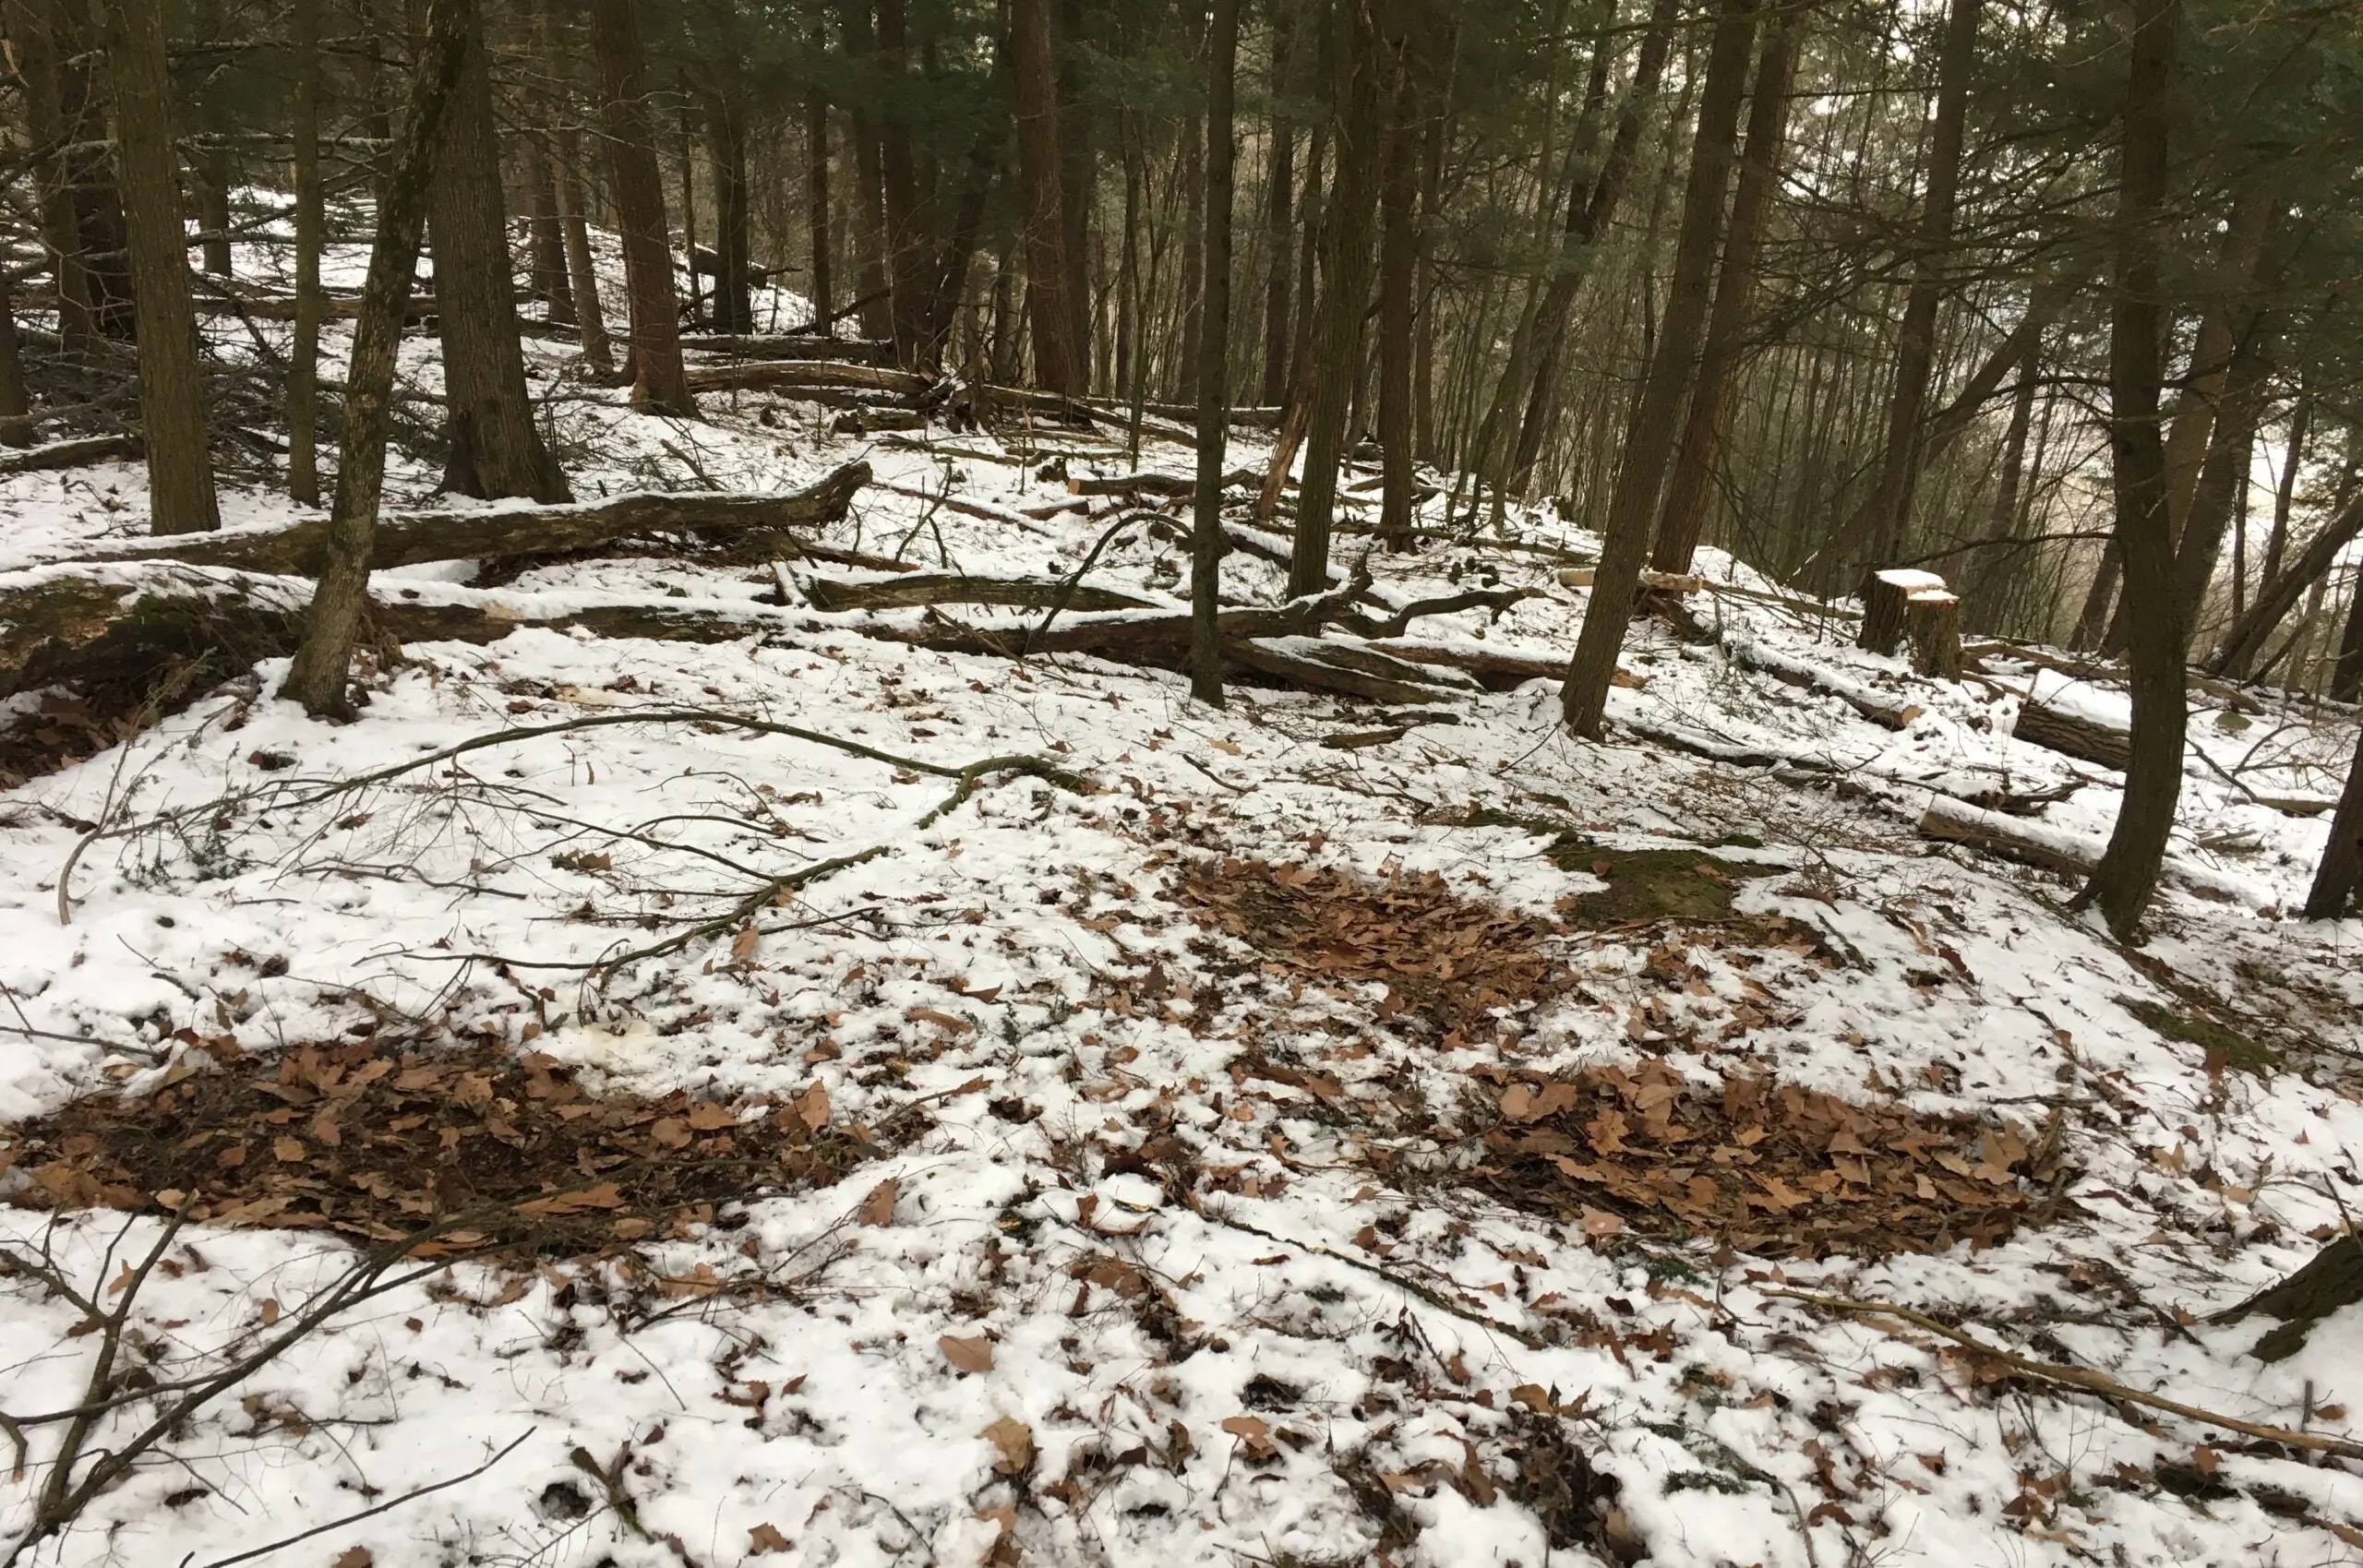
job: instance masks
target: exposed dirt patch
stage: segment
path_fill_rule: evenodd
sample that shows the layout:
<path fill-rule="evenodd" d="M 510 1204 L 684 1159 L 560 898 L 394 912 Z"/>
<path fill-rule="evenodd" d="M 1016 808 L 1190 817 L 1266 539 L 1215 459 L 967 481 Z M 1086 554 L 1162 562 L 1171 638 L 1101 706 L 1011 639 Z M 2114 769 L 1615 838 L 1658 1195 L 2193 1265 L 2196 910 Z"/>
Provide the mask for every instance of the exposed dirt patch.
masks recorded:
<path fill-rule="evenodd" d="M 1498 1120 L 1482 1132 L 1481 1161 L 1456 1179 L 1516 1206 L 1576 1222 L 1596 1238 L 1629 1232 L 1653 1238 L 1716 1237 L 1740 1251 L 1780 1256 L 1880 1256 L 1898 1251 L 1939 1251 L 1961 1240 L 1990 1246 L 2023 1224 L 2050 1216 L 2055 1142 L 2027 1129 L 1857 1104 L 1764 1078 L 1733 1078 L 1717 1086 L 1695 1086 L 1664 1062 L 1651 1060 L 1632 1069 L 1597 1065 L 1570 1079 L 1507 1079 L 1495 1105 Z"/>
<path fill-rule="evenodd" d="M 765 1190 L 828 1185 L 878 1148 L 830 1122 L 826 1093 L 818 1084 L 789 1102 L 734 1107 L 674 1094 L 659 1099 L 587 1090 L 555 1059 L 490 1048 L 399 1056 L 368 1042 L 256 1058 L 221 1042 L 218 1071 L 182 1062 L 165 1084 L 144 1095 L 96 1095 L 0 1133 L 0 1187 L 24 1206 L 142 1208 L 186 1202 L 189 1217 L 216 1223 L 322 1227 L 373 1240 L 396 1240 L 449 1219 L 462 1222 L 420 1249 L 424 1255 L 500 1242 L 554 1253 L 593 1252 L 713 1215 L 713 1204 Z"/>
<path fill-rule="evenodd" d="M 1690 924 L 1717 924 L 1737 918 L 1733 904 L 1733 892 L 1746 880 L 1782 874 L 1783 868 L 1723 858 L 1695 848 L 1614 850 L 1562 835 L 1545 852 L 1545 856 L 1565 869 L 1585 871 L 1609 883 L 1603 892 L 1573 895 L 1563 909 L 1581 924 L 1598 927 L 1666 920 Z"/>
<path fill-rule="evenodd" d="M 1182 898 L 1199 919 L 1241 940 L 1266 962 L 1319 982 L 1385 983 L 1389 992 L 1377 1010 L 1384 1020 L 1406 1016 L 1424 1020 L 1447 1039 L 1491 1035 L 1491 1009 L 1541 1000 L 1568 984 L 1566 967 L 1545 955 L 1556 935 L 1549 923 L 1461 896 L 1434 872 L 1400 875 L 1380 884 L 1338 869 L 1228 858 L 1193 866 L 1181 879 Z"/>

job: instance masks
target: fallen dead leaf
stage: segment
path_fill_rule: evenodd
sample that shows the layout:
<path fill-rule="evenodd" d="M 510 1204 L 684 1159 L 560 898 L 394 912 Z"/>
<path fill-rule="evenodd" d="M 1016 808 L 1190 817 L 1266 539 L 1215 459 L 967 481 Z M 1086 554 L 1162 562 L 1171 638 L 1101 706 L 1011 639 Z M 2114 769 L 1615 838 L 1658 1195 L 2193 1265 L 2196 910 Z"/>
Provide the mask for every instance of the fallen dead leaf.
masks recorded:
<path fill-rule="evenodd" d="M 354 1546 L 342 1553 L 334 1560 L 333 1568 L 372 1568 L 374 1558 L 371 1550 L 365 1546 Z"/>
<path fill-rule="evenodd" d="M 991 1371 L 995 1364 L 994 1346 L 990 1339 L 982 1336 L 966 1337 L 945 1335 L 939 1339 L 940 1347 L 947 1360 L 958 1371 L 965 1373 L 980 1373 Z"/>
<path fill-rule="evenodd" d="M 792 1547 L 789 1539 L 771 1523 L 759 1523 L 750 1529 L 750 1555 L 758 1555 L 787 1551 Z"/>
<path fill-rule="evenodd" d="M 1268 1423 L 1264 1418 L 1241 1413 L 1223 1419 L 1217 1424 L 1220 1430 L 1242 1440 L 1254 1454 L 1261 1455 L 1273 1452 Z"/>
<path fill-rule="evenodd" d="M 898 1179 L 890 1178 L 876 1184 L 866 1196 L 858 1211 L 858 1219 L 863 1226 L 881 1227 L 892 1224 L 899 1193 Z"/>
<path fill-rule="evenodd" d="M 989 1425 L 980 1433 L 999 1450 L 1002 1457 L 994 1466 L 999 1473 L 1014 1476 L 1024 1473 L 1031 1465 L 1034 1454 L 1033 1435 L 1029 1425 L 1012 1417 L 1002 1416 Z"/>

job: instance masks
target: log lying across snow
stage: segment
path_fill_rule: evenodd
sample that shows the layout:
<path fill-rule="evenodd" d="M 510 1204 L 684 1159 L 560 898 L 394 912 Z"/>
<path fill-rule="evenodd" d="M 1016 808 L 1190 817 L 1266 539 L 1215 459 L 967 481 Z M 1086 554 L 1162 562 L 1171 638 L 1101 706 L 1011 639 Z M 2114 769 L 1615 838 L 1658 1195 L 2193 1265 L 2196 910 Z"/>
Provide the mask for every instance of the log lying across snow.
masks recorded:
<path fill-rule="evenodd" d="M 2129 765 L 2129 731 L 2031 698 L 2022 702 L 2013 733 L 2018 739 L 2115 771 L 2122 772 Z"/>
<path fill-rule="evenodd" d="M 1933 800 L 1916 824 L 1922 836 L 1971 848 L 1982 853 L 2074 877 L 2087 875 L 2098 865 L 2105 847 L 2104 841 L 1947 799 Z M 2196 895 L 2212 901 L 2258 905 L 2270 902 L 2258 888 L 2237 878 L 2224 875 L 2170 854 L 2162 866 L 2163 876 Z"/>
<path fill-rule="evenodd" d="M 466 511 L 442 510 L 389 512 L 378 523 L 370 562 L 373 569 L 452 559 L 491 560 L 593 550 L 630 535 L 664 533 L 722 533 L 806 528 L 840 520 L 871 472 L 858 461 L 841 467 L 807 489 L 785 494 L 639 493 L 594 502 Z M 138 548 L 88 558 L 106 561 L 153 560 L 302 576 L 316 575 L 325 548 L 327 521 L 314 518 L 285 528 L 222 533 L 147 542 Z"/>
<path fill-rule="evenodd" d="M 712 335 L 684 335 L 680 341 L 683 350 L 747 361 L 805 361 L 876 366 L 892 364 L 894 345 L 886 340 L 849 340 L 792 334 L 761 334 L 749 336 Z"/>
<path fill-rule="evenodd" d="M 690 389 L 694 394 L 729 390 L 762 390 L 789 393 L 813 390 L 881 393 L 902 397 L 918 397 L 936 383 L 925 374 L 889 367 L 832 362 L 790 360 L 756 362 L 690 368 L 686 373 Z"/>
<path fill-rule="evenodd" d="M 137 434 L 124 433 L 90 437 L 72 437 L 10 451 L 0 457 L 0 475 L 70 467 L 112 459 L 137 459 L 143 455 L 143 443 Z"/>

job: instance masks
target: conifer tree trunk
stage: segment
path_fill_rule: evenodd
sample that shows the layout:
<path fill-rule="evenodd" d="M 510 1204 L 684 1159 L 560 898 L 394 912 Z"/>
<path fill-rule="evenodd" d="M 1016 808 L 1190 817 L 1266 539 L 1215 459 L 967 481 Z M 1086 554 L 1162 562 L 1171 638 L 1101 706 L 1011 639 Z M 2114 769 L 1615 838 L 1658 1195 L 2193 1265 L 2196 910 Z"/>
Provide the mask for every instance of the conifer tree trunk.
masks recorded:
<path fill-rule="evenodd" d="M 1201 244 L 1206 195 L 1204 166 L 1203 129 L 1197 115 L 1191 115 L 1182 125 L 1182 180 L 1185 197 L 1181 281 L 1182 314 L 1179 350 L 1175 357 L 1174 398 L 1178 401 L 1197 401 L 1198 348 L 1203 323 L 1204 257 Z"/>
<path fill-rule="evenodd" d="M 2124 796 L 2104 856 L 2076 903 L 2096 907 L 2119 940 L 2130 940 L 2153 893 L 2180 793 L 2186 722 L 2183 662 L 2186 634 L 2176 592 L 2174 550 L 2160 416 L 2162 313 L 2159 286 L 2162 215 L 2167 197 L 2167 144 L 2178 12 L 2177 0 L 2135 0 L 2120 155 L 2118 249 L 2111 305 L 2109 417 L 2116 519 L 2128 600 L 2134 607 L 2129 663 L 2132 723 Z"/>
<path fill-rule="evenodd" d="M 1086 395 L 1093 386 L 1092 325 L 1094 317 L 1089 274 L 1091 192 L 1096 171 L 1093 115 L 1082 91 L 1081 50 L 1086 14 L 1085 0 L 1056 0 L 1056 19 L 1053 36 L 1053 84 L 1058 111 L 1059 184 L 1062 231 L 1062 253 L 1067 265 L 1062 292 L 1071 316 L 1067 341 L 1073 363 L 1074 395 Z"/>
<path fill-rule="evenodd" d="M 634 407 L 680 417 L 696 418 L 697 409 L 687 384 L 681 354 L 673 260 L 653 128 L 647 109 L 645 57 L 633 0 L 591 0 L 592 35 L 603 81 L 612 188 L 622 239 L 630 299 Z"/>
<path fill-rule="evenodd" d="M 1413 370 L 1414 449 L 1419 460 L 1435 466 L 1441 463 L 1433 381 L 1436 350 L 1439 293 L 1433 254 L 1445 139 L 1445 103 L 1434 104 L 1424 126 L 1415 246 L 1415 333 Z"/>
<path fill-rule="evenodd" d="M 813 318 L 813 330 L 834 336 L 833 242 L 830 217 L 830 181 L 827 95 L 817 84 L 807 90 L 805 102 L 806 204 L 810 243 L 809 294 Z"/>
<path fill-rule="evenodd" d="M 1277 405 L 1286 394 L 1290 327 L 1293 222 L 1292 215 L 1294 144 L 1293 129 L 1276 109 L 1267 128 L 1269 150 L 1265 184 L 1266 247 L 1263 323 L 1263 363 L 1259 401 L 1265 406 Z M 1274 15 L 1270 90 L 1275 104 L 1286 83 L 1292 37 L 1291 12 L 1280 7 Z"/>
<path fill-rule="evenodd" d="M 442 348 L 449 449 L 443 480 L 445 489 L 481 498 L 524 497 L 546 503 L 570 499 L 570 492 L 536 426 L 524 377 L 512 263 L 508 243 L 488 57 L 480 0 L 462 0 L 462 21 L 469 40 L 462 71 L 445 107 L 439 161 L 432 186 L 431 217 L 439 341 Z"/>
<path fill-rule="evenodd" d="M 318 507 L 320 496 L 318 457 L 318 370 L 322 307 L 320 261 L 325 237 L 324 196 L 318 153 L 318 114 L 320 80 L 319 0 L 293 0 L 292 12 L 296 74 L 292 119 L 293 167 L 295 204 L 294 318 L 288 377 L 290 497 L 301 506 Z"/>
<path fill-rule="evenodd" d="M 2354 904 L 2358 888 L 2363 888 L 2363 736 L 2358 736 L 2357 748 L 2335 811 L 2325 847 L 2302 913 L 2307 919 L 2336 919 L 2345 915 Z M 2357 604 L 2363 605 L 2363 592 L 2358 592 Z"/>
<path fill-rule="evenodd" d="M 1925 406 L 1933 360 L 1937 318 L 1952 238 L 1962 143 L 1981 0 L 1951 0 L 1938 61 L 1938 84 L 1917 245 L 1920 252 L 1899 330 L 1895 378 L 1889 405 L 1885 449 L 1863 559 L 1872 565 L 1891 562 L 1901 547 L 1920 468 L 1921 419 Z"/>
<path fill-rule="evenodd" d="M 366 602 L 372 539 L 379 508 L 396 364 L 446 109 L 470 50 L 472 0 L 428 0 L 425 19 L 425 42 L 397 139 L 393 166 L 381 189 L 377 230 L 356 322 L 334 496 L 328 528 L 327 549 L 305 630 L 282 692 L 316 718 L 348 718 L 353 711 L 345 689 L 351 653 Z"/>
<path fill-rule="evenodd" d="M 704 119 L 715 196 L 715 250 L 717 265 L 714 313 L 717 330 L 743 335 L 755 330 L 750 283 L 753 269 L 752 230 L 745 114 L 737 73 L 726 65 L 717 70 L 722 81 L 707 94 Z"/>
<path fill-rule="evenodd" d="M 1234 97 L 1240 0 L 1211 0 L 1205 162 L 1204 287 L 1199 344 L 1196 487 L 1194 496 L 1192 570 L 1193 618 L 1192 691 L 1194 699 L 1219 708 L 1223 702 L 1217 616 L 1223 540 L 1221 497 L 1228 430 L 1228 372 L 1232 293 L 1232 215 L 1235 150 Z"/>
<path fill-rule="evenodd" d="M 57 321 L 62 348 L 69 356 L 88 352 L 96 329 L 70 168 L 65 150 L 66 130 L 61 105 L 58 60 L 47 14 L 49 0 L 6 0 L 5 15 L 8 41 L 21 83 L 43 244 L 50 256 L 57 301 Z"/>
<path fill-rule="evenodd" d="M 203 80 L 194 95 L 203 142 L 196 161 L 196 180 L 203 270 L 224 280 L 233 275 L 231 195 L 234 175 L 228 138 L 231 127 L 221 108 L 228 90 L 215 78 Z M 196 36 L 208 43 L 227 43 L 228 25 L 222 0 L 202 0 L 193 7 Z"/>
<path fill-rule="evenodd" d="M 1371 6 L 1365 0 L 1347 0 L 1333 111 L 1336 172 L 1323 214 L 1323 285 L 1316 334 L 1309 364 L 1310 395 L 1305 420 L 1304 457 L 1290 561 L 1289 591 L 1292 598 L 1319 592 L 1328 588 L 1328 555 L 1338 471 L 1349 439 L 1348 418 L 1363 361 L 1363 329 L 1371 296 L 1378 158 L 1384 126 L 1384 56 Z"/>
<path fill-rule="evenodd" d="M 1610 687 L 1649 544 L 1684 401 L 1690 392 L 1709 306 L 1715 253 L 1722 231 L 1741 103 L 1747 78 L 1756 12 L 1755 0 L 1721 0 L 1701 93 L 1665 316 L 1625 435 L 1614 487 L 1602 531 L 1601 553 L 1576 650 L 1562 688 L 1562 712 L 1570 730 L 1587 738 L 1599 739 Z"/>
<path fill-rule="evenodd" d="M 1761 44 L 1739 174 L 1695 389 L 1689 401 L 1658 529 L 1651 566 L 1661 571 L 1687 574 L 1706 525 L 1711 485 L 1733 414 L 1740 362 L 1748 334 L 1762 239 L 1779 174 L 1798 37 L 1794 20 L 1783 11 L 1769 23 Z"/>
<path fill-rule="evenodd" d="M 2363 581 L 2358 581 L 2351 600 L 2328 693 L 2335 700 L 2352 703 L 2363 695 Z"/>
<path fill-rule="evenodd" d="M 545 305 L 546 319 L 553 324 L 572 325 L 575 319 L 555 171 L 542 132 L 531 129 L 522 138 L 528 205 L 529 269 L 532 294 Z"/>
<path fill-rule="evenodd" d="M 31 422 L 27 417 L 30 408 L 12 294 L 4 269 L 0 269 L 0 445 L 21 448 L 32 444 Z"/>
<path fill-rule="evenodd" d="M 108 126 L 92 72 L 104 53 L 104 40 L 93 38 L 90 30 L 95 18 L 102 34 L 113 26 L 105 18 L 113 1 L 42 0 L 56 64 L 66 183 L 75 210 L 76 234 L 93 324 L 100 335 L 126 341 L 136 336 L 135 269 L 121 186 L 107 154 Z"/>
<path fill-rule="evenodd" d="M 1522 340 L 1528 349 L 1522 357 L 1513 353 L 1520 374 L 1506 377 L 1478 442 L 1478 461 L 1489 469 L 1499 448 L 1496 433 L 1524 389 L 1522 415 L 1507 469 L 1508 483 L 1523 486 L 1536 464 L 1552 415 L 1552 405 L 1573 310 L 1601 239 L 1606 234 L 1628 186 L 1642 133 L 1657 99 L 1671 45 L 1680 0 L 1655 0 L 1648 31 L 1643 35 L 1633 76 L 1625 92 L 1609 150 L 1588 194 L 1570 190 L 1562 239 L 1564 259 L 1541 296 Z M 1588 104 L 1595 102 L 1604 87 L 1607 47 L 1603 42 L 1594 66 L 1595 90 L 1588 93 Z"/>
<path fill-rule="evenodd" d="M 1042 388 L 1069 396 L 1081 396 L 1086 389 L 1073 335 L 1078 317 L 1071 303 L 1070 289 L 1077 258 L 1067 256 L 1056 74 L 1049 0 L 1010 0 L 1010 34 L 1016 98 L 1016 126 L 1026 236 L 1028 312 L 1032 327 L 1036 379 Z"/>
<path fill-rule="evenodd" d="M 604 317 L 593 252 L 590 248 L 580 134 L 571 93 L 552 102 L 556 197 L 570 293 L 581 340 L 583 363 L 599 379 L 612 378 L 616 371 L 611 339 Z M 554 0 L 538 0 L 536 9 L 540 41 L 547 67 L 563 80 L 572 76 L 560 66 L 569 57 L 558 33 Z"/>
<path fill-rule="evenodd" d="M 1395 80 L 1379 182 L 1382 220 L 1379 294 L 1379 363 L 1377 423 L 1384 464 L 1379 537 L 1389 550 L 1409 551 L 1414 545 L 1413 409 L 1414 293 L 1417 260 L 1415 161 L 1420 138 L 1419 63 L 1410 39 L 1397 39 L 1392 52 Z"/>
<path fill-rule="evenodd" d="M 928 336 L 936 283 L 919 202 L 908 106 L 904 101 L 909 71 L 906 0 L 876 0 L 876 52 L 883 100 L 879 138 L 889 257 L 889 285 L 892 294 L 891 324 L 897 362 L 906 367 L 918 365 Z"/>
<path fill-rule="evenodd" d="M 220 527 L 205 417 L 207 400 L 192 301 L 174 148 L 168 60 L 160 0 L 104 0 L 116 148 L 138 312 L 138 378 L 153 533 L 167 534 L 211 530 Z"/>
<path fill-rule="evenodd" d="M 2229 365 L 2214 419 L 2214 437 L 2184 510 L 2176 556 L 2177 598 L 2184 626 L 2195 628 L 2220 556 L 2222 540 L 2249 482 L 2256 433 L 2264 414 L 2277 329 L 2272 312 L 2255 312 Z"/>

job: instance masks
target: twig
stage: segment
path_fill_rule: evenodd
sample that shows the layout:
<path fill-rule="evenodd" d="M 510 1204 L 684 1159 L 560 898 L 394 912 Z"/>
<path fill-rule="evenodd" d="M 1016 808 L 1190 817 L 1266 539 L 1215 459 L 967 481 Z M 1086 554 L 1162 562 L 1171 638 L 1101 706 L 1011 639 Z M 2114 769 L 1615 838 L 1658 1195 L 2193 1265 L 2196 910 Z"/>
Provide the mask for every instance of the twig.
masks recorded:
<path fill-rule="evenodd" d="M 1073 572 L 1062 579 L 1042 620 L 1026 638 L 1023 652 L 1029 653 L 1035 651 L 1059 615 L 1064 611 L 1086 575 L 1107 546 L 1120 534 L 1135 523 L 1165 515 L 1153 509 L 1124 511 L 1105 529 Z"/>
<path fill-rule="evenodd" d="M 234 1564 L 245 1562 L 387 1512 L 416 1499 L 457 1486 L 485 1474 L 532 1437 L 538 1429 L 529 1429 L 474 1469 L 415 1489 L 386 1502 L 273 1542 L 205 1564 L 203 1568 L 230 1568 Z M 186 1568 L 191 1554 L 182 1560 L 181 1568 Z"/>
<path fill-rule="evenodd" d="M 2363 1443 L 2246 1420 L 2146 1393 L 2096 1371 L 2040 1360 L 1984 1342 L 1927 1314 L 1896 1303 L 1855 1299 L 1778 1287 L 1761 1290 L 1765 1297 L 1793 1299 L 1827 1310 L 1856 1315 L 1888 1317 L 1937 1335 L 2003 1364 L 2018 1373 L 2176 1415 L 2190 1420 L 2262 1441 L 2352 1459 L 2363 1459 Z"/>
<path fill-rule="evenodd" d="M 1197 1212 L 1205 1218 L 1221 1226 L 1253 1234 L 1276 1243 L 1307 1251 L 1372 1275 L 1432 1307 L 1476 1325 L 1508 1335 L 1529 1348 L 1541 1350 L 1553 1347 L 1549 1338 L 1481 1312 L 1462 1308 L 1439 1292 L 1398 1274 L 1318 1245 L 1280 1235 L 1211 1209 L 1202 1208 Z"/>

